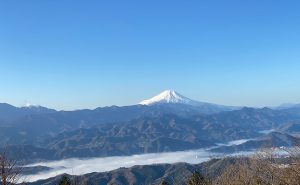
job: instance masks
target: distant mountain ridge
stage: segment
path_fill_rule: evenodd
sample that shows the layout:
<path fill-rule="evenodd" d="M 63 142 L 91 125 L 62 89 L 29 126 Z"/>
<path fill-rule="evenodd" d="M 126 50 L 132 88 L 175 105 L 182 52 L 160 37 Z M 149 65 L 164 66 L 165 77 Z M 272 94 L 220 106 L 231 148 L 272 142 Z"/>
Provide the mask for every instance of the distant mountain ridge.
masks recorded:
<path fill-rule="evenodd" d="M 114 122 L 107 123 L 103 122 L 93 122 L 94 119 L 101 119 L 101 117 L 90 118 L 89 116 L 93 114 L 97 116 L 99 113 L 93 111 L 89 112 L 70 112 L 71 116 L 65 112 L 43 115 L 33 115 L 20 120 L 14 124 L 7 126 L 0 126 L 0 137 L 5 139 L 0 144 L 3 146 L 8 144 L 13 157 L 29 162 L 44 160 L 57 160 L 65 158 L 78 157 L 97 157 L 127 155 L 149 153 L 189 150 L 216 146 L 220 143 L 229 142 L 235 140 L 256 138 L 265 134 L 260 131 L 281 127 L 286 124 L 291 122 L 298 122 L 300 117 L 283 112 L 266 108 L 261 109 L 245 108 L 240 110 L 229 111 L 208 115 L 204 115 L 200 114 L 192 116 L 184 117 L 172 114 L 165 114 L 161 113 L 140 117 L 126 121 Z M 85 122 L 85 126 L 81 125 Z M 247 149 L 243 147 L 240 149 Z"/>
<path fill-rule="evenodd" d="M 11 121 L 23 116 L 31 115 L 36 114 L 42 114 L 53 113 L 57 111 L 55 110 L 40 106 L 34 106 L 16 107 L 6 103 L 0 103 L 0 120 L 5 121 Z"/>
<path fill-rule="evenodd" d="M 136 118 L 137 116 L 133 117 L 129 115 L 133 114 L 142 116 L 145 115 L 149 115 L 154 112 L 172 113 L 189 116 L 195 114 L 209 114 L 239 109 L 242 107 L 225 106 L 209 103 L 200 102 L 192 100 L 180 94 L 173 90 L 167 90 L 148 100 L 145 100 L 136 105 L 128 106 L 117 106 L 99 107 L 93 110 L 87 109 L 78 110 L 70 111 L 58 111 L 41 106 L 32 106 L 16 107 L 6 103 L 0 103 L 0 121 L 13 121 L 25 116 L 38 115 L 53 113 L 68 115 L 78 113 L 84 113 L 93 112 L 97 113 L 102 112 L 103 117 L 108 117 L 107 115 L 115 114 L 115 116 L 128 117 L 132 118 Z M 120 121 L 120 119 L 111 118 L 115 121 Z M 132 111 L 127 116 L 128 110 Z M 106 121 L 111 122 L 110 120 L 104 119 L 102 120 Z M 126 114 L 120 114 L 123 112 L 127 112 Z"/>
<path fill-rule="evenodd" d="M 127 155 L 143 153 L 184 150 L 215 146 L 219 143 L 229 142 L 233 140 L 248 139 L 265 135 L 260 131 L 274 129 L 280 131 L 294 134 L 299 132 L 300 108 L 277 110 L 267 108 L 263 109 L 231 107 L 198 102 L 185 97 L 174 91 L 165 91 L 164 93 L 143 103 L 137 105 L 118 107 L 119 106 L 100 107 L 93 110 L 57 111 L 41 107 L 27 107 L 19 108 L 6 104 L 0 104 L 0 147 L 7 146 L 16 154 L 15 158 L 29 160 L 58 159 L 70 157 L 91 157 L 117 155 Z M 259 143 L 254 145 L 259 146 Z"/>
<path fill-rule="evenodd" d="M 273 108 L 280 110 L 287 109 L 296 108 L 300 108 L 300 104 L 284 103 L 286 104 L 282 104 L 276 107 Z"/>

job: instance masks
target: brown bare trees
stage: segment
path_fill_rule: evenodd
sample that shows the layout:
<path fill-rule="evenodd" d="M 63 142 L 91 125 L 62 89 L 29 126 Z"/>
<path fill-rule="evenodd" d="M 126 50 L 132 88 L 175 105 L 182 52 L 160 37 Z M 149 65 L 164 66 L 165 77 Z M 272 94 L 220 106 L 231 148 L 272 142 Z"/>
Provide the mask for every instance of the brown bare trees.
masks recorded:
<path fill-rule="evenodd" d="M 12 160 L 7 157 L 6 152 L 1 152 L 0 155 L 0 171 L 1 181 L 2 185 L 13 185 L 19 182 L 20 181 L 21 173 L 21 167 L 17 166 L 16 161 Z"/>
<path fill-rule="evenodd" d="M 187 183 L 187 185 L 207 185 L 209 184 L 203 176 L 197 171 L 195 171 L 189 179 Z"/>
<path fill-rule="evenodd" d="M 230 165 L 214 180 L 213 184 L 222 185 L 273 185 L 300 185 L 300 161 L 299 154 L 294 153 L 293 156 L 286 152 L 287 155 L 282 155 L 285 151 L 277 148 L 276 150 L 272 149 L 266 149 L 258 152 L 254 155 L 248 158 L 236 158 L 234 163 Z"/>
<path fill-rule="evenodd" d="M 57 184 L 60 185 L 87 185 L 87 183 L 85 179 L 81 176 L 74 176 L 62 175 Z"/>

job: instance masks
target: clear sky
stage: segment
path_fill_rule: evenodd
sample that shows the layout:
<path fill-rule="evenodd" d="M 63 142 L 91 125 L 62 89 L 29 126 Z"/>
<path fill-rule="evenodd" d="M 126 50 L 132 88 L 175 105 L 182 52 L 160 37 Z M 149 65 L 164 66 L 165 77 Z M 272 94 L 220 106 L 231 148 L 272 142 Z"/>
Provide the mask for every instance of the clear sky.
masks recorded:
<path fill-rule="evenodd" d="M 288 102 L 300 104 L 300 0 L 294 0 L 192 0 L 188 1 L 178 0 L 153 0 L 149 1 L 111 0 L 9 0 L 0 2 L 0 101 L 19 106 L 29 102 L 59 109 L 93 108 L 99 106 L 114 105 L 128 105 L 137 103 L 143 99 L 148 98 L 166 89 L 173 89 L 186 96 L 196 100 L 229 105 L 243 105 L 254 106 L 275 105 Z"/>

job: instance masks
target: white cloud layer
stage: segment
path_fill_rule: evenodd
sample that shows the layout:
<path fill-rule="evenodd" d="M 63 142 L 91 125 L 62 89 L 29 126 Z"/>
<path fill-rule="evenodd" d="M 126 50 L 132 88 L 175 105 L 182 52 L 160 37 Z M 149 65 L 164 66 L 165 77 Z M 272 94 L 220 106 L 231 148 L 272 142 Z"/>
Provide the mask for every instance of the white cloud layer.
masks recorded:
<path fill-rule="evenodd" d="M 207 161 L 212 158 L 223 157 L 223 155 L 219 154 L 215 154 L 210 152 L 205 149 L 198 149 L 200 150 L 195 150 L 175 152 L 158 153 L 146 154 L 127 156 L 105 157 L 98 158 L 80 159 L 75 158 L 49 162 L 44 162 L 27 165 L 27 167 L 44 166 L 52 168 L 53 169 L 45 171 L 32 175 L 28 175 L 24 177 L 27 182 L 31 182 L 56 176 L 65 173 L 73 175 L 80 175 L 89 173 L 94 172 L 102 172 L 109 171 L 123 167 L 131 167 L 135 165 L 145 165 L 165 163 L 170 163 L 185 162 L 193 164 L 197 164 L 202 162 Z M 238 153 L 234 155 L 243 155 L 247 153 Z"/>

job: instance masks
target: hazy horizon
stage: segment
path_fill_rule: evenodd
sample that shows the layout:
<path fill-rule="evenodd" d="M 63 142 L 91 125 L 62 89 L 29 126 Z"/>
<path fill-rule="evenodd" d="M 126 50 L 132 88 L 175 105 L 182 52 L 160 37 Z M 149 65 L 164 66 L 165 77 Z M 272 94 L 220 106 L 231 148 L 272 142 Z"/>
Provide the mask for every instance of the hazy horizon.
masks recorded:
<path fill-rule="evenodd" d="M 13 106 L 18 107 L 27 107 L 36 106 L 40 106 L 52 109 L 66 111 L 78 110 L 85 109 L 93 109 L 101 107 L 119 106 L 120 107 L 125 106 L 138 105 L 142 100 L 140 101 L 135 103 L 120 105 L 121 104 L 106 105 L 102 105 L 91 107 L 78 107 L 66 109 L 58 108 L 54 107 L 50 107 L 46 105 L 38 104 L 33 104 L 29 102 L 24 103 L 26 104 L 18 105 L 7 102 L 0 102 L 1 103 L 6 103 Z M 296 102 L 293 103 L 289 102 L 288 103 L 284 102 L 280 104 L 272 105 L 262 105 L 258 106 L 252 105 L 241 105 L 225 104 L 221 104 L 217 102 L 205 102 L 206 103 L 210 103 L 222 105 L 229 106 L 236 106 L 245 107 L 262 108 L 266 107 L 273 108 L 271 107 L 287 106 L 296 104 L 300 104 Z M 195 99 L 191 99 L 193 100 L 201 102 L 203 102 Z M 153 97 L 148 97 L 151 98 Z M 144 98 L 143 100 L 145 100 Z"/>

